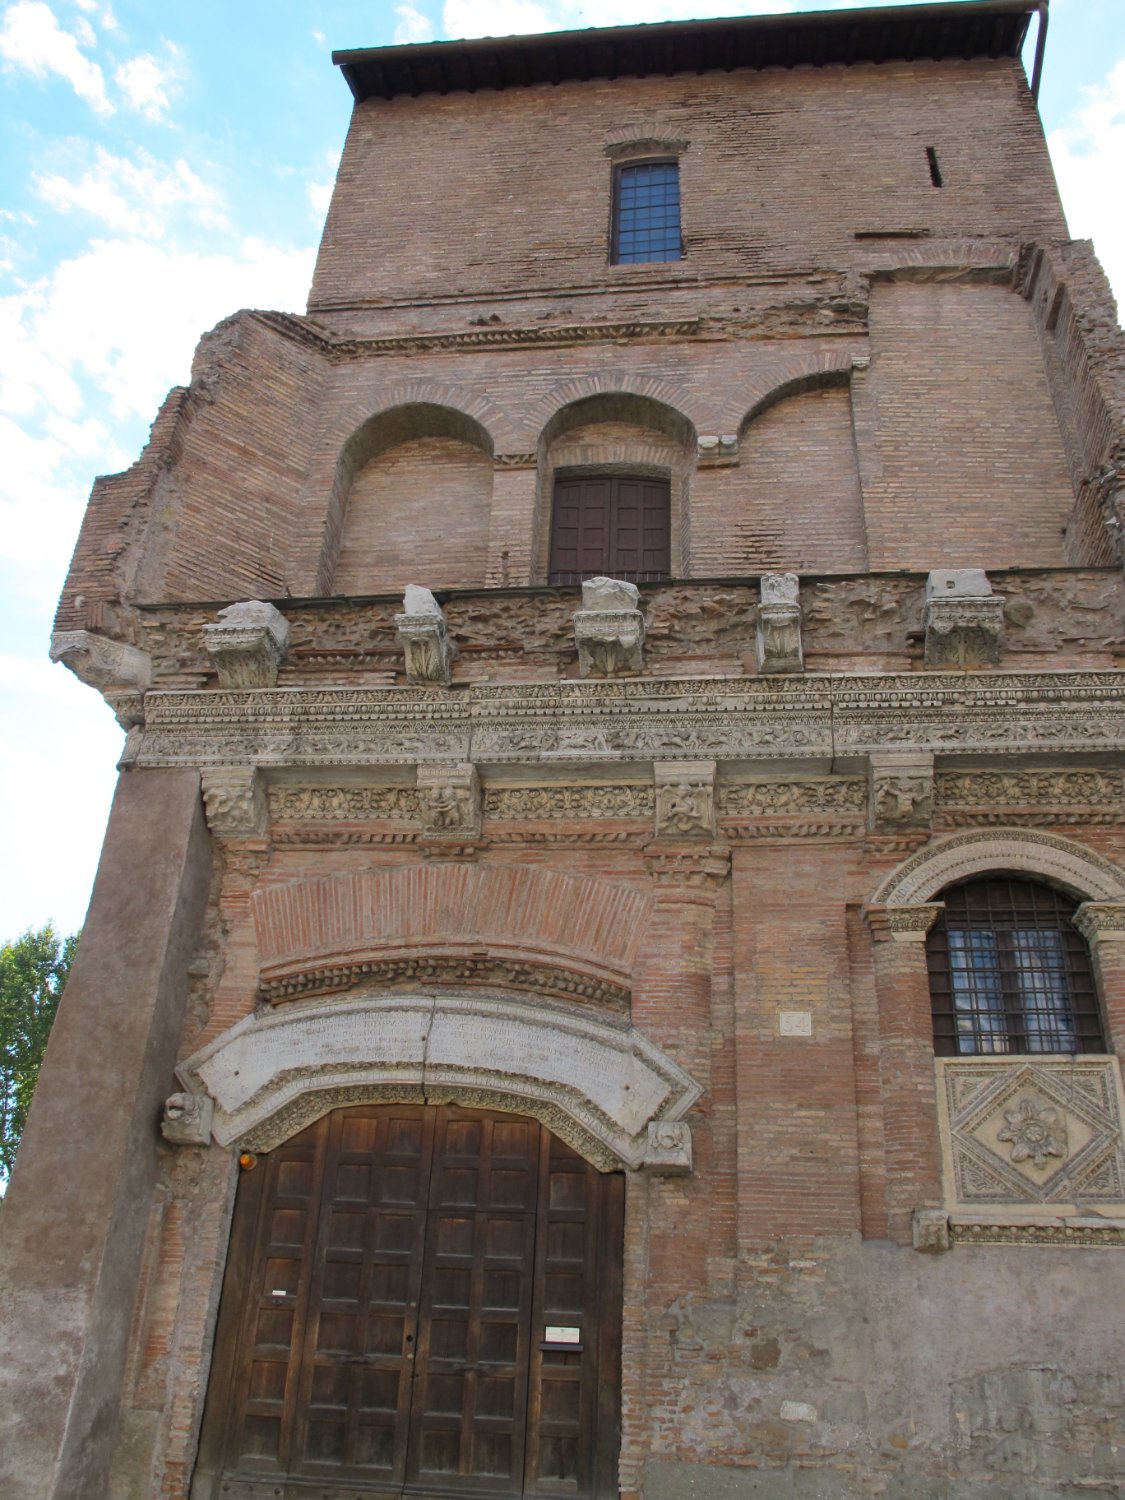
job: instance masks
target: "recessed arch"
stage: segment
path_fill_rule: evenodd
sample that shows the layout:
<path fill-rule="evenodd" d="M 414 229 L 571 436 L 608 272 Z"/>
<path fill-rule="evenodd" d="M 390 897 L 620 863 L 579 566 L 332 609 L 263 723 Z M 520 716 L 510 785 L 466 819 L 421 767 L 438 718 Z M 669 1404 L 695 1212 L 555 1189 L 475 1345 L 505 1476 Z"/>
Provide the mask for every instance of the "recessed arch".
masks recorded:
<path fill-rule="evenodd" d="M 393 1102 L 458 1103 L 533 1115 L 602 1170 L 640 1167 L 645 1161 L 650 1124 L 677 1122 L 701 1094 L 700 1086 L 635 1027 L 600 1019 L 540 1000 L 442 989 L 433 991 L 353 993 L 347 1000 L 310 1000 L 244 1018 L 185 1061 L 176 1072 L 186 1089 L 213 1100 L 212 1132 L 219 1143 L 266 1151 L 330 1110 L 349 1103 Z"/>
<path fill-rule="evenodd" d="M 961 833 L 934 842 L 900 865 L 880 886 L 871 899 L 870 906 L 910 906 L 931 902 L 945 886 L 993 871 L 1016 871 L 1055 884 L 1078 900 L 1121 902 L 1125 897 L 1125 871 L 1078 842 L 1041 831 L 1021 828 L 999 829 Z"/>
<path fill-rule="evenodd" d="M 756 397 L 744 413 L 739 424 L 740 439 L 749 426 L 772 407 L 785 400 L 814 391 L 846 388 L 850 387 L 851 371 L 850 357 L 846 363 L 806 370 L 789 376 Z"/>

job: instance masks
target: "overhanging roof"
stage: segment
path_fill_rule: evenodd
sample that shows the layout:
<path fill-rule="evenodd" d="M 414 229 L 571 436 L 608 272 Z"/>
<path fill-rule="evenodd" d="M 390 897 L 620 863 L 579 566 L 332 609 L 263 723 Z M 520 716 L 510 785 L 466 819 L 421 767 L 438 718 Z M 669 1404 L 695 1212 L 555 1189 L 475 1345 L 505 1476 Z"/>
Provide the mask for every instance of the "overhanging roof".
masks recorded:
<path fill-rule="evenodd" d="M 437 42 L 333 52 L 333 61 L 339 65 L 357 101 L 375 97 L 511 88 L 562 81 L 802 66 L 869 62 L 1018 57 L 1036 6 L 1033 0 L 963 0 L 953 3 L 676 22 L 509 37 Z"/>

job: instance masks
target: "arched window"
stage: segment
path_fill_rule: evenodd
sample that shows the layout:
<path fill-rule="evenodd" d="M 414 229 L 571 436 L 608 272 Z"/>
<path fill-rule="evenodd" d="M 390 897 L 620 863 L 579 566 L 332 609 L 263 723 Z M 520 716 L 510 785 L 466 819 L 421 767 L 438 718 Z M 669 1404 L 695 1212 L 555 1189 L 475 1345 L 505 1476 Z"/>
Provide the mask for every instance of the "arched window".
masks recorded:
<path fill-rule="evenodd" d="M 1088 947 L 1072 920 L 1078 904 L 1051 886 L 997 874 L 960 883 L 941 893 L 945 909 L 929 933 L 926 943 L 937 1055 L 1104 1052 L 1105 1047 Z"/>

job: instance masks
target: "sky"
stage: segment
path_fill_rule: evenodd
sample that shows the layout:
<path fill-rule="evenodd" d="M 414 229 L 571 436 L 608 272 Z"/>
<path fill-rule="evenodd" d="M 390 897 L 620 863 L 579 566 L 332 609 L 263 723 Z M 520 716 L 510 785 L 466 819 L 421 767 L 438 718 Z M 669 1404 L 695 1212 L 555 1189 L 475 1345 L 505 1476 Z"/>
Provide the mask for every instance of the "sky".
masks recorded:
<path fill-rule="evenodd" d="M 193 348 L 204 331 L 241 306 L 304 311 L 316 247 L 350 113 L 351 95 L 329 57 L 333 49 L 717 15 L 856 8 L 850 0 L 425 0 L 196 0 L 176 7 L 145 0 L 0 0 L 0 942 L 51 920 L 65 933 L 83 922 L 109 808 L 122 736 L 101 696 L 47 659 L 52 617 L 94 475 L 122 470 L 136 459 L 166 390 L 188 381 Z M 1093 239 L 1121 305 L 1125 299 L 1125 0 L 1053 0 L 1040 106 L 1072 234 Z"/>

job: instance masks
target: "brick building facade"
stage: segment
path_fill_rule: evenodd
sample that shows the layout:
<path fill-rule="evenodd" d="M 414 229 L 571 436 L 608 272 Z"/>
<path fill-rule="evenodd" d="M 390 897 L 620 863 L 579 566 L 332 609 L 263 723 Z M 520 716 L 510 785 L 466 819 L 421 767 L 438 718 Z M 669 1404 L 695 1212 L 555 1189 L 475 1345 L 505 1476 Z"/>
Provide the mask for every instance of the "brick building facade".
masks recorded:
<path fill-rule="evenodd" d="M 60 606 L 52 653 L 108 697 L 129 735 L 90 913 L 0 1225 L 8 1266 L 0 1342 L 4 1397 L 0 1487 L 11 1500 L 358 1500 L 362 1495 L 973 1500 L 1120 1493 L 1125 1480 L 1119 1305 L 1125 1286 L 1125 1160 L 1119 1056 L 1125 1031 L 1125 343 L 1091 246 L 1069 240 L 1020 52 L 1035 5 L 983 2 L 415 46 L 339 55 L 356 103 L 305 317 L 241 311 L 201 340 L 189 387 L 172 391 L 134 468 L 96 483 Z"/>

